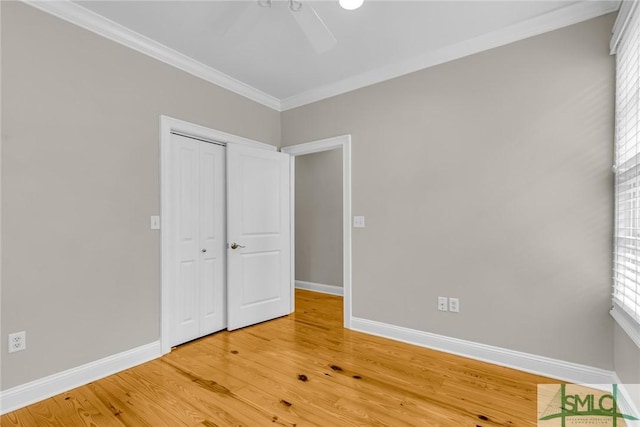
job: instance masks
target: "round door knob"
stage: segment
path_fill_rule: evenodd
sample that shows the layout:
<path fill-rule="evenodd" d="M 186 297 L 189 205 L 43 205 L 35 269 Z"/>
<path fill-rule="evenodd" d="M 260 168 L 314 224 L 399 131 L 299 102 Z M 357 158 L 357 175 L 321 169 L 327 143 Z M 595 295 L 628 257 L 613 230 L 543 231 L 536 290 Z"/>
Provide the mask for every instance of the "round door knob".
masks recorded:
<path fill-rule="evenodd" d="M 206 253 L 207 251 L 207 249 L 202 249 L 201 251 L 202 253 Z"/>

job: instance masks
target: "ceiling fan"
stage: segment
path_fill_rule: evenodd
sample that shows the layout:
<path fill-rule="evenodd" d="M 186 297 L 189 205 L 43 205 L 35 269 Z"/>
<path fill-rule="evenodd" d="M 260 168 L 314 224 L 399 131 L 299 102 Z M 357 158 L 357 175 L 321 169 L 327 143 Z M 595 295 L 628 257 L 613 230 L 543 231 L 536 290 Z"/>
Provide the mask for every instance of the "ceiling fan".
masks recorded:
<path fill-rule="evenodd" d="M 337 40 L 315 10 L 308 1 L 298 0 L 287 0 L 289 11 L 317 54 L 328 51 L 337 44 Z M 223 33 L 225 37 L 233 38 L 242 36 L 245 32 L 247 28 L 251 28 L 256 24 L 260 17 L 260 10 L 258 6 L 265 8 L 272 8 L 273 4 L 276 0 L 257 0 L 257 6 L 255 2 L 249 2 L 243 11 L 234 19 L 228 20 L 227 23 L 232 22 L 231 26 Z M 354 9 L 351 7 L 346 7 L 343 3 L 350 3 L 362 4 L 362 0 L 339 0 L 342 7 L 346 9 Z"/>
<path fill-rule="evenodd" d="M 317 53 L 322 53 L 331 49 L 337 42 L 337 40 L 309 2 L 304 3 L 300 0 L 289 0 L 289 9 L 301 29 Z M 260 6 L 267 7 L 272 7 L 272 0 L 259 0 Z"/>

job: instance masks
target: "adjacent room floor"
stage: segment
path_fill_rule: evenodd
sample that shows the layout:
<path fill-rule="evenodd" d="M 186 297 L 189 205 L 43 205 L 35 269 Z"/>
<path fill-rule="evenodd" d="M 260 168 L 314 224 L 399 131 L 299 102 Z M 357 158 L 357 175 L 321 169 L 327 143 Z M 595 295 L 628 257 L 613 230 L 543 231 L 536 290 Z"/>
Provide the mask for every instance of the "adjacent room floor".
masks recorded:
<path fill-rule="evenodd" d="M 536 384 L 553 380 L 493 365 L 343 329 L 342 324 L 342 297 L 296 290 L 296 314 L 232 332 L 220 332 L 178 347 L 166 356 L 0 417 L 1 426 L 207 426 L 338 426 L 347 425 L 370 426 L 536 426 Z"/>

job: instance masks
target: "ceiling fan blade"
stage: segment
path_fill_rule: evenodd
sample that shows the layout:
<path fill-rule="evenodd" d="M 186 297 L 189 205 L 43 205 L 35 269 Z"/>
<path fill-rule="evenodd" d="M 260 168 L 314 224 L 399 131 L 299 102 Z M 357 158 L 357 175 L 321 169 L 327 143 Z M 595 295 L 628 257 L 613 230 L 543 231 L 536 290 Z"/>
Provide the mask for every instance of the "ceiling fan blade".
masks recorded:
<path fill-rule="evenodd" d="M 334 47 L 337 41 L 331 32 L 313 8 L 308 2 L 304 2 L 299 10 L 291 12 L 300 27 L 317 53 L 323 53 Z"/>
<path fill-rule="evenodd" d="M 258 2 L 251 1 L 244 4 L 237 15 L 229 18 L 230 24 L 229 26 L 223 34 L 224 38 L 233 39 L 237 39 L 245 37 L 251 29 L 253 29 L 262 16 L 264 8 L 260 6 Z"/>
<path fill-rule="evenodd" d="M 234 24 L 238 21 L 249 5 L 249 4 L 243 4 L 239 2 L 220 2 L 216 4 L 220 9 L 216 14 L 212 22 L 212 33 L 219 37 L 224 37 Z"/>

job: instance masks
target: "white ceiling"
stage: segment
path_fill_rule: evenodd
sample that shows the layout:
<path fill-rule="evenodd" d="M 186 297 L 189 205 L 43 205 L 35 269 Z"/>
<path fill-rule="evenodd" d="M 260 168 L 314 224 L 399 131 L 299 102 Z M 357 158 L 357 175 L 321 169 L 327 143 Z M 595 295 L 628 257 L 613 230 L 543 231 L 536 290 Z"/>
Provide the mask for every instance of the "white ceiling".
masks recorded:
<path fill-rule="evenodd" d="M 256 1 L 78 1 L 77 4 L 109 19 L 264 93 L 291 107 L 329 96 L 512 41 L 594 17 L 617 9 L 618 2 L 584 1 L 395 1 L 367 0 L 359 10 L 347 11 L 340 8 L 337 1 L 308 1 L 337 39 L 335 46 L 322 54 L 316 52 L 292 15 L 287 2 L 274 1 L 272 8 L 261 7 Z"/>

